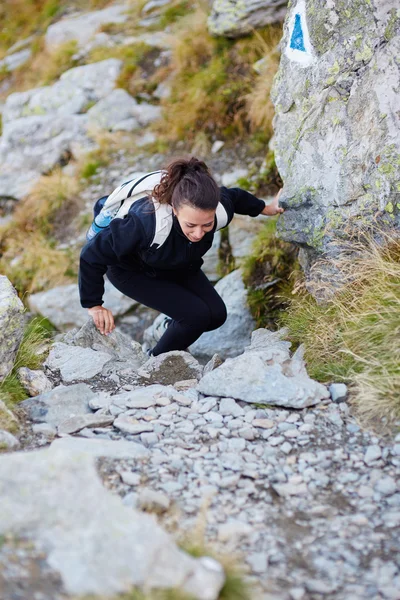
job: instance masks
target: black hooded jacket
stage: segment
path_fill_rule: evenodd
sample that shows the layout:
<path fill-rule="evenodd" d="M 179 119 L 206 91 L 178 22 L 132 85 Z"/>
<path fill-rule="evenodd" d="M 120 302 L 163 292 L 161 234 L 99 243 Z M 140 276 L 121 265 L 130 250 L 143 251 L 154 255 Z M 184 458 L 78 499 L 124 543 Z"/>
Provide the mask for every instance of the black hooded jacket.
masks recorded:
<path fill-rule="evenodd" d="M 216 225 L 198 242 L 191 242 L 183 233 L 177 219 L 173 216 L 173 226 L 167 239 L 159 249 L 156 245 L 151 246 L 155 230 L 155 218 L 154 211 L 150 210 L 147 197 L 134 203 L 125 217 L 113 219 L 108 227 L 99 233 L 85 245 L 80 254 L 79 285 L 81 305 L 85 308 L 101 305 L 104 292 L 104 276 L 108 268 L 116 265 L 125 270 L 139 270 L 152 277 L 167 277 L 173 273 L 198 270 L 203 263 L 202 257 L 212 246 Z M 228 224 L 232 219 L 235 213 L 257 217 L 265 207 L 264 201 L 241 189 L 221 187 L 220 201 L 228 214 Z"/>

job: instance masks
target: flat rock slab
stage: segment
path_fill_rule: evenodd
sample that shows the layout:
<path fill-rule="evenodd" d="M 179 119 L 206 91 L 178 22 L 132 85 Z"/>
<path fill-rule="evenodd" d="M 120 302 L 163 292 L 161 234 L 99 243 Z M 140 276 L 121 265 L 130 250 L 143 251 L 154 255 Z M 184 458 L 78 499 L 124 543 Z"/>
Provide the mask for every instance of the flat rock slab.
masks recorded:
<path fill-rule="evenodd" d="M 94 414 L 85 414 L 71 417 L 67 419 L 58 426 L 58 435 L 67 434 L 71 434 L 81 430 L 86 427 L 90 428 L 97 427 L 103 427 L 108 426 L 112 424 L 115 418 L 114 416 L 101 414 L 98 415 Z"/>
<path fill-rule="evenodd" d="M 54 426 L 59 426 L 67 419 L 72 416 L 83 415 L 92 412 L 89 407 L 89 402 L 95 395 L 86 384 L 82 383 L 70 386 L 59 386 L 48 392 L 21 402 L 20 405 L 27 412 L 28 416 L 32 421 L 42 423 L 44 422 Z"/>
<path fill-rule="evenodd" d="M 215 600 L 224 582 L 223 570 L 219 563 L 209 558 L 195 559 L 179 549 L 168 534 L 159 527 L 153 517 L 124 506 L 120 498 L 103 487 L 95 466 L 93 457 L 85 453 L 70 452 L 68 448 L 53 444 L 49 449 L 0 456 L 0 495 L 2 499 L 2 509 L 0 513 L 0 534 L 22 535 L 36 543 L 45 551 L 49 566 L 58 572 L 67 593 L 73 595 L 97 594 L 102 596 L 127 592 L 134 586 L 141 588 L 177 588 L 201 600 Z"/>
<path fill-rule="evenodd" d="M 58 451 L 62 451 L 69 454 L 87 455 L 96 458 L 103 457 L 113 459 L 142 459 L 148 457 L 151 452 L 139 443 L 124 440 L 90 439 L 75 437 L 66 437 L 57 439 L 51 444 L 51 448 Z"/>
<path fill-rule="evenodd" d="M 107 353 L 86 348 L 72 346 L 59 342 L 54 344 L 45 363 L 45 364 L 51 371 L 55 371 L 59 370 L 61 377 L 64 382 L 69 382 L 83 380 L 88 380 L 101 372 L 105 364 L 112 360 L 112 356 Z"/>

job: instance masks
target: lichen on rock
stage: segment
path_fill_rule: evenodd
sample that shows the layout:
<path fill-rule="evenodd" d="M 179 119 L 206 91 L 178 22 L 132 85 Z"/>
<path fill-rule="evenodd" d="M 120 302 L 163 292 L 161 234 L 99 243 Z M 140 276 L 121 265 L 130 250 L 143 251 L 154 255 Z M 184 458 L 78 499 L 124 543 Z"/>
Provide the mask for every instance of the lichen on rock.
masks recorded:
<path fill-rule="evenodd" d="M 329 259 L 337 253 L 337 245 L 333 240 L 356 227 L 370 227 L 378 216 L 384 222 L 396 227 L 400 226 L 398 173 L 400 164 L 400 127 L 396 112 L 400 79 L 400 11 L 393 8 L 390 2 L 383 6 L 377 2 L 331 0 L 322 7 L 316 0 L 299 0 L 290 4 L 285 23 L 280 67 L 274 82 L 272 96 L 276 112 L 274 120 L 276 162 L 284 182 L 284 190 L 280 200 L 286 210 L 280 221 L 277 232 L 285 241 L 293 241 L 301 246 L 303 256 L 309 267 L 321 254 Z M 309 36 L 310 48 L 298 44 L 293 52 L 294 18 L 298 14 L 297 35 Z M 301 59 L 303 51 L 310 54 L 308 62 Z"/>

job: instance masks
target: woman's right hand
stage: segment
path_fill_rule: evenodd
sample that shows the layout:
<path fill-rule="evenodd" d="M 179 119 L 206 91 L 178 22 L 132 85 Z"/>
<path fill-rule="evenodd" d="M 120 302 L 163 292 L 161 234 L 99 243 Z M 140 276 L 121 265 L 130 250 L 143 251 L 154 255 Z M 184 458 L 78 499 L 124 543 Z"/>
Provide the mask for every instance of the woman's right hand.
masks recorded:
<path fill-rule="evenodd" d="M 111 311 L 100 305 L 88 309 L 89 315 L 92 317 L 96 327 L 101 333 L 107 335 L 112 332 L 115 328 L 114 319 Z"/>

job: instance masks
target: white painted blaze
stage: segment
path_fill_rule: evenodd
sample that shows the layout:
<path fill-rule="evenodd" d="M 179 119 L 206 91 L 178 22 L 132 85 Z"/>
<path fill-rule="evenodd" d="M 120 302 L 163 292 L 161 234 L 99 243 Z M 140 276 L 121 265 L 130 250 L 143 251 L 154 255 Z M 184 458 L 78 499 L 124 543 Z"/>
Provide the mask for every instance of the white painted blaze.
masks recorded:
<path fill-rule="evenodd" d="M 314 63 L 316 59 L 314 51 L 311 42 L 308 29 L 306 15 L 306 5 L 305 0 L 298 0 L 289 17 L 289 32 L 288 41 L 285 50 L 285 54 L 290 60 L 298 63 L 300 67 L 306 67 Z"/>

